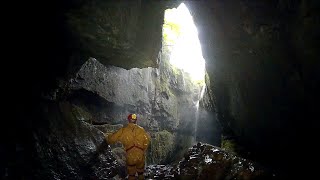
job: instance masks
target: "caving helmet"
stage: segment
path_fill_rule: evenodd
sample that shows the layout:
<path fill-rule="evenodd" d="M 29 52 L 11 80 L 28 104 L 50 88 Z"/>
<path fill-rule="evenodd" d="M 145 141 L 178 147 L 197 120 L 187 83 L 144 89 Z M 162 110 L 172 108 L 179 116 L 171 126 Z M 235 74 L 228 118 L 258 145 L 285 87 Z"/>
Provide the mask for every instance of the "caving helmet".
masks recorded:
<path fill-rule="evenodd" d="M 137 115 L 135 114 L 129 114 L 128 117 L 128 121 L 131 122 L 135 123 L 137 120 Z"/>

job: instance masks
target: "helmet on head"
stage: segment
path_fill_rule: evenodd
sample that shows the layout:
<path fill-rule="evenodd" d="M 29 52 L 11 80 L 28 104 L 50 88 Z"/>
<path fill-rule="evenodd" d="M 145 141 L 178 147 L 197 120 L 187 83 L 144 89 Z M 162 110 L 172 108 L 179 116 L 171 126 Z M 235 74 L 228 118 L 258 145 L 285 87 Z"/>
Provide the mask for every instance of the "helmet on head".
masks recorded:
<path fill-rule="evenodd" d="M 129 114 L 128 117 L 128 121 L 131 122 L 135 122 L 137 119 L 137 115 L 135 114 Z"/>

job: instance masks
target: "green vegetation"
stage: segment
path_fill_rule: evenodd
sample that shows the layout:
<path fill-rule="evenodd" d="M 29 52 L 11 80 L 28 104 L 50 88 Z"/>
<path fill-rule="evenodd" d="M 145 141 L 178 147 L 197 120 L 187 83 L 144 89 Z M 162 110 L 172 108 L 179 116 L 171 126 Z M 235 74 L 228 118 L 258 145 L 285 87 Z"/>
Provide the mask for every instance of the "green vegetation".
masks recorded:
<path fill-rule="evenodd" d="M 236 142 L 235 144 L 234 140 L 226 139 L 222 139 L 221 146 L 222 149 L 227 151 L 231 153 L 236 153 Z"/>
<path fill-rule="evenodd" d="M 148 153 L 148 162 L 153 164 L 154 163 L 160 163 L 160 161 L 166 158 L 172 152 L 174 145 L 174 135 L 171 133 L 165 130 L 164 131 L 156 132 L 151 140 L 150 149 Z"/>
<path fill-rule="evenodd" d="M 178 13 L 182 13 L 177 11 L 179 10 L 175 9 L 167 9 L 165 12 L 165 17 L 163 27 L 163 37 L 162 58 L 162 63 L 164 63 L 164 67 L 166 67 L 166 69 L 170 69 L 170 75 L 173 75 L 175 79 L 177 79 L 182 76 L 184 77 L 185 81 L 186 82 L 190 83 L 190 85 L 194 86 L 194 85 L 203 87 L 202 86 L 205 84 L 204 80 L 193 80 L 189 73 L 185 72 L 185 70 L 178 67 L 173 66 L 169 63 L 171 54 L 176 43 L 178 39 L 182 34 L 182 27 L 181 16 L 178 16 Z"/>
<path fill-rule="evenodd" d="M 177 9 L 167 9 L 165 12 L 165 21 L 163 27 L 163 32 L 164 44 L 167 45 L 173 45 L 178 37 L 181 35 L 181 26 L 177 23 L 176 22 L 174 18 L 169 18 L 172 17 L 173 17 L 176 12 L 174 11 Z"/>

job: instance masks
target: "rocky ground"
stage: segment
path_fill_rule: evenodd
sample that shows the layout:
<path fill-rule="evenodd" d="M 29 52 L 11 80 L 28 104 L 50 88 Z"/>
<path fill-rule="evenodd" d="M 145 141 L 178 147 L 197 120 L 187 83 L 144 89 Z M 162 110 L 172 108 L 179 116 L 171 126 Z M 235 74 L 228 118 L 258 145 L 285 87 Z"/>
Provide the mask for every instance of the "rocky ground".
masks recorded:
<path fill-rule="evenodd" d="M 178 179 L 195 180 L 193 179 L 204 180 L 210 179 L 213 180 L 228 180 L 237 179 L 244 180 L 269 179 L 276 179 L 277 177 L 272 171 L 264 167 L 257 163 L 237 156 L 229 152 L 223 150 L 217 147 L 207 144 L 202 143 L 198 143 L 189 149 L 181 161 L 174 165 L 151 165 L 147 166 L 146 171 L 146 179 L 162 179 L 171 180 Z"/>

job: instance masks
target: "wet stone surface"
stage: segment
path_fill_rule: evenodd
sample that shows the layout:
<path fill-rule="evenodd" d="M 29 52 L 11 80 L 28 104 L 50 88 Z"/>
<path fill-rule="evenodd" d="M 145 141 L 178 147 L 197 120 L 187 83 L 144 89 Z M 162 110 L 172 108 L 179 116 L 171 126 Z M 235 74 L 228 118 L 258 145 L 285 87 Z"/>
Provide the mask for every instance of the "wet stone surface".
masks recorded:
<path fill-rule="evenodd" d="M 178 164 L 170 166 L 168 165 L 151 165 L 146 168 L 146 179 L 199 179 L 203 180 L 207 179 L 222 180 L 241 179 L 245 180 L 258 179 L 275 179 L 276 177 L 271 171 L 263 167 L 257 163 L 237 156 L 231 153 L 225 151 L 217 147 L 208 144 L 198 143 L 189 149 L 182 160 Z"/>

